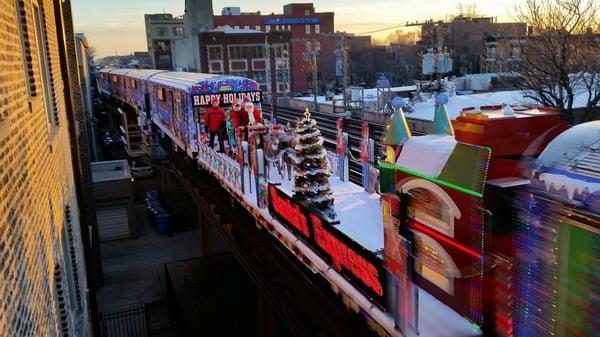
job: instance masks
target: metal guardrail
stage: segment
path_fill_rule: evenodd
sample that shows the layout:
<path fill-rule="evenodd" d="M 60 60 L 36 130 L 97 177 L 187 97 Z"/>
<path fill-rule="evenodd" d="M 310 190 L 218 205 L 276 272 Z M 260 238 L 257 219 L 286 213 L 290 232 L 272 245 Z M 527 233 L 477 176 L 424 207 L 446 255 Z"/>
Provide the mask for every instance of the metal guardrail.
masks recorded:
<path fill-rule="evenodd" d="M 146 307 L 144 303 L 140 303 L 120 308 L 99 314 L 101 337 L 148 337 L 148 323 L 146 313 Z"/>

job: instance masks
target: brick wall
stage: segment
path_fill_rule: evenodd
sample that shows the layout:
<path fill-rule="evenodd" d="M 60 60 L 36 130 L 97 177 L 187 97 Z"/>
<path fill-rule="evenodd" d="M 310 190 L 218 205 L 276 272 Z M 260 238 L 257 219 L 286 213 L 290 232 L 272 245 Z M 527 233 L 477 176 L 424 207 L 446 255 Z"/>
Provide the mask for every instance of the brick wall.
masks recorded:
<path fill-rule="evenodd" d="M 0 121 L 0 336 L 89 336 L 86 296 L 86 278 L 82 250 L 78 206 L 74 181 L 66 104 L 65 86 L 59 48 L 64 48 L 64 42 L 56 36 L 62 24 L 61 18 L 57 21 L 55 16 L 56 8 L 64 2 L 49 0 L 0 0 L 0 113 L 3 117 Z M 38 57 L 38 50 L 42 51 L 48 75 L 45 82 Z M 21 10 L 23 25 L 17 19 L 17 10 Z M 41 15 L 37 21 L 34 15 L 35 7 Z M 43 46 L 37 42 L 36 36 L 42 36 Z M 41 30 L 35 27 L 36 21 L 41 23 Z M 32 58 L 27 59 L 27 48 Z M 33 72 L 27 77 L 28 68 Z"/>

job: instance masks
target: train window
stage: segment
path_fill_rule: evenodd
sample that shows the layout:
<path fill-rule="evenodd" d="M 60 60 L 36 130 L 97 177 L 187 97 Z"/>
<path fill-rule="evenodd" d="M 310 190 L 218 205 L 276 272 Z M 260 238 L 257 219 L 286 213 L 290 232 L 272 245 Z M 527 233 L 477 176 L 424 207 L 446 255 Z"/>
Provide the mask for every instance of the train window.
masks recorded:
<path fill-rule="evenodd" d="M 413 220 L 448 236 L 454 238 L 454 221 L 461 218 L 461 213 L 458 207 L 446 192 L 438 186 L 428 181 L 421 179 L 414 179 L 404 184 L 401 188 L 403 192 L 408 192 L 412 195 L 408 205 L 408 217 Z"/>
<path fill-rule="evenodd" d="M 131 79 L 130 84 L 133 89 L 137 89 L 137 83 L 135 79 Z"/>
<path fill-rule="evenodd" d="M 432 238 L 422 233 L 417 233 L 415 239 L 416 256 L 415 271 L 430 282 L 451 295 L 454 294 L 454 278 L 460 276 L 460 272 L 456 264 L 446 250 L 437 242 Z"/>
<path fill-rule="evenodd" d="M 119 80 L 118 76 L 114 75 L 111 77 L 112 82 L 117 83 L 119 82 Z"/>
<path fill-rule="evenodd" d="M 158 88 L 157 93 L 158 93 L 158 97 L 160 101 L 164 101 L 165 99 L 165 89 L 163 88 Z"/>

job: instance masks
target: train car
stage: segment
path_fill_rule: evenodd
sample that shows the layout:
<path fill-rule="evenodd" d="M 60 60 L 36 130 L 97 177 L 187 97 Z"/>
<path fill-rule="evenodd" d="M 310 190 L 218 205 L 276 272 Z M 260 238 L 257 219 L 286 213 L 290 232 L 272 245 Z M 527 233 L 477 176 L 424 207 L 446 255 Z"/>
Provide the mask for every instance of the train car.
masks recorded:
<path fill-rule="evenodd" d="M 600 120 L 575 126 L 558 136 L 544 151 L 534 165 L 531 184 L 521 189 L 513 200 L 516 211 L 515 221 L 517 232 L 515 239 L 514 273 L 510 283 L 515 304 L 507 320 L 513 324 L 506 331 L 515 331 L 505 336 L 597 336 L 600 329 L 600 157 L 597 152 L 600 147 Z"/>
<path fill-rule="evenodd" d="M 154 123 L 173 140 L 178 147 L 193 157 L 198 150 L 198 142 L 205 111 L 210 104 L 210 100 L 217 97 L 223 106 L 228 106 L 236 99 L 246 99 L 258 105 L 262 102 L 262 93 L 257 82 L 253 80 L 239 77 L 209 74 L 178 72 L 162 72 L 152 75 L 147 82 L 147 89 L 151 106 L 150 110 Z"/>
<path fill-rule="evenodd" d="M 99 71 L 99 88 L 102 93 L 118 100 L 122 103 L 130 106 L 139 112 L 146 112 L 160 130 L 164 133 L 183 151 L 191 157 L 198 151 L 198 143 L 205 110 L 209 105 L 212 99 L 217 97 L 223 106 L 229 106 L 235 99 L 251 101 L 259 107 L 262 101 L 262 93 L 257 82 L 253 80 L 239 77 L 209 74 L 182 72 L 175 72 L 151 69 L 113 69 L 107 68 Z"/>
<path fill-rule="evenodd" d="M 165 70 L 147 69 L 141 69 L 137 70 L 131 70 L 127 75 L 127 80 L 128 82 L 126 90 L 126 103 L 140 112 L 144 112 L 149 111 L 151 107 L 148 94 L 148 82 L 154 75 L 165 72 Z"/>
<path fill-rule="evenodd" d="M 511 220 L 512 211 L 510 201 L 515 189 L 529 183 L 528 172 L 521 166 L 524 159 L 536 157 L 552 139 L 567 127 L 556 111 L 519 107 L 497 107 L 493 109 L 474 109 L 464 113 L 454 122 L 450 121 L 444 104 L 447 100 L 439 95 L 431 135 L 412 137 L 402 113 L 396 114 L 392 119 L 391 132 L 397 134 L 388 140 L 388 160 L 380 165 L 385 234 L 385 262 L 394 279 L 393 285 L 397 293 L 408 294 L 403 285 L 413 282 L 465 317 L 488 333 L 496 330 L 498 306 L 495 297 L 502 288 L 497 281 L 497 256 L 514 256 L 513 242 L 515 227 Z M 407 325 L 411 312 L 404 309 L 401 299 L 391 307 L 398 325 Z"/>
<path fill-rule="evenodd" d="M 127 103 L 127 74 L 135 70 L 129 69 L 124 69 L 108 68 L 100 70 L 100 90 L 105 94 L 111 96 L 116 99 L 124 103 Z"/>

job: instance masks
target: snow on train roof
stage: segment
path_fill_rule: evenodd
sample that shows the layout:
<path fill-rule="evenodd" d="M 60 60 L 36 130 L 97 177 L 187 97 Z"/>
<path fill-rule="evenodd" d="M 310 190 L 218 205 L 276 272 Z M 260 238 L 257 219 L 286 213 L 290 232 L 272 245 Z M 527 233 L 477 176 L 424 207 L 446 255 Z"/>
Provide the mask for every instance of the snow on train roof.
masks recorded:
<path fill-rule="evenodd" d="M 157 74 L 152 77 L 152 82 L 186 90 L 192 86 L 199 85 L 209 82 L 217 82 L 227 80 L 237 79 L 241 81 L 244 80 L 254 82 L 253 80 L 245 78 L 227 75 L 209 74 L 202 73 L 180 72 L 163 72 Z"/>
<path fill-rule="evenodd" d="M 125 75 L 136 78 L 146 80 L 150 79 L 155 83 L 180 89 L 187 90 L 192 86 L 201 85 L 206 82 L 213 82 L 236 79 L 254 82 L 253 80 L 240 77 L 226 75 L 186 72 L 179 72 L 151 69 L 132 69 L 106 68 L 99 71 L 111 74 Z"/>

